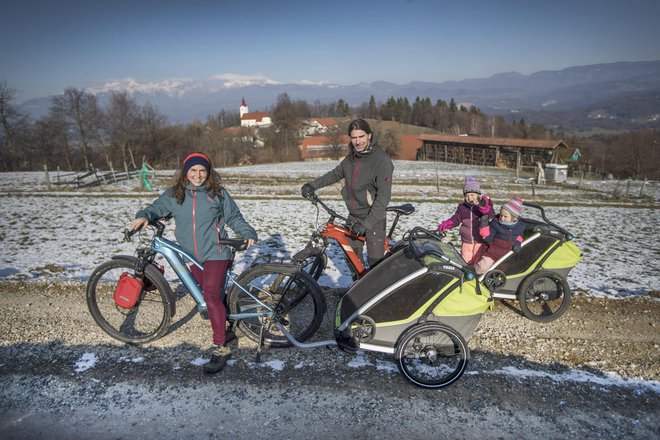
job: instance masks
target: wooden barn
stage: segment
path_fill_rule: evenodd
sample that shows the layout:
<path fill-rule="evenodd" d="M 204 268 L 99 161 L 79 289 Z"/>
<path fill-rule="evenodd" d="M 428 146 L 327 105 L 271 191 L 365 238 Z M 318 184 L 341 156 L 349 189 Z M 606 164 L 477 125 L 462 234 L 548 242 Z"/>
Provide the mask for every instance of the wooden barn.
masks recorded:
<path fill-rule="evenodd" d="M 546 163 L 558 163 L 560 149 L 568 149 L 568 145 L 560 140 L 543 140 L 481 137 L 472 136 L 434 135 L 419 135 L 421 145 L 417 152 L 416 159 L 443 162 L 487 166 L 494 166 L 510 168 L 518 168 L 530 166 L 535 166 L 537 162 Z"/>

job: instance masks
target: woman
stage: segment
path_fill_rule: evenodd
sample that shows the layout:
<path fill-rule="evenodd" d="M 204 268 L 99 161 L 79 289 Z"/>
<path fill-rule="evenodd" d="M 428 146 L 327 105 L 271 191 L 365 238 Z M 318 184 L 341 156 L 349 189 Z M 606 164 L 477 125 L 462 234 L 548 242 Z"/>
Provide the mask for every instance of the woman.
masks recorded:
<path fill-rule="evenodd" d="M 386 209 L 390 201 L 392 184 L 393 164 L 389 156 L 376 145 L 371 128 L 364 119 L 355 119 L 348 125 L 348 134 L 350 138 L 349 153 L 335 169 L 309 183 L 304 184 L 301 189 L 303 197 L 308 198 L 316 190 L 345 179 L 345 184 L 341 191 L 342 196 L 350 214 L 350 218 L 356 221 L 356 225 L 353 229 L 356 234 L 366 236 L 367 256 L 369 267 L 373 267 L 384 255 L 386 230 Z M 353 240 L 352 245 L 359 257 L 362 258 L 362 242 L 358 240 Z"/>
<path fill-rule="evenodd" d="M 193 255 L 203 265 L 204 271 L 191 264 L 191 271 L 202 289 L 207 308 L 213 335 L 213 344 L 209 361 L 203 369 L 208 373 L 216 373 L 222 370 L 231 355 L 231 349 L 227 346 L 226 323 L 226 309 L 224 303 L 224 288 L 230 254 L 228 249 L 219 244 L 218 238 L 227 238 L 225 224 L 241 237 L 248 240 L 248 248 L 252 246 L 258 238 L 256 232 L 244 219 L 237 205 L 227 192 L 221 185 L 219 174 L 214 170 L 208 157 L 201 153 L 192 153 L 185 158 L 173 186 L 167 190 L 154 202 L 136 213 L 136 217 L 130 225 L 131 229 L 141 229 L 150 222 L 163 217 L 172 216 L 175 220 L 175 237 L 181 247 Z"/>

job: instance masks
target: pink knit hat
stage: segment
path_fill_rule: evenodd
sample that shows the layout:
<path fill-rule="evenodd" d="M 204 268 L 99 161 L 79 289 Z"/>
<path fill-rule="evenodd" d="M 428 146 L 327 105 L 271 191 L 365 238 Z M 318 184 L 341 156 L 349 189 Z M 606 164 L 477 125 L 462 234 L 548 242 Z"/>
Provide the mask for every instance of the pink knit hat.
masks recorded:
<path fill-rule="evenodd" d="M 465 180 L 465 182 L 463 192 L 464 195 L 471 193 L 481 194 L 480 185 L 473 177 L 469 176 L 467 176 Z"/>
<path fill-rule="evenodd" d="M 510 200 L 504 204 L 503 204 L 501 208 L 506 210 L 510 213 L 516 218 L 520 218 L 521 216 L 523 205 L 523 201 L 520 199 L 515 197 Z"/>

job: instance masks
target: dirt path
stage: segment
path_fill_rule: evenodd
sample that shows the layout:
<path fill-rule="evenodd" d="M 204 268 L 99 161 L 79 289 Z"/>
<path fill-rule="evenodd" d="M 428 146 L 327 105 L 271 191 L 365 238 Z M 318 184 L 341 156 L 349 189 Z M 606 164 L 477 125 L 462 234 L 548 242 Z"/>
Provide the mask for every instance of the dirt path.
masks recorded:
<path fill-rule="evenodd" d="M 87 313 L 82 283 L 27 283 L 0 283 L 0 438 L 220 438 L 224 437 L 279 438 L 309 438 L 312 434 L 325 438 L 537 438 L 542 436 L 550 438 L 657 438 L 660 433 L 660 331 L 660 301 L 649 298 L 606 300 L 577 297 L 565 317 L 548 324 L 530 322 L 502 303 L 484 319 L 470 342 L 472 357 L 468 371 L 454 386 L 431 392 L 413 386 L 403 379 L 389 356 L 369 353 L 350 356 L 334 350 L 269 350 L 261 364 L 255 364 L 250 344 L 241 339 L 232 363 L 218 376 L 204 376 L 200 366 L 209 337 L 208 322 L 191 312 L 192 302 L 188 297 L 180 301 L 173 331 L 162 339 L 144 347 L 125 346 L 103 334 Z M 329 319 L 319 333 L 329 335 Z"/>

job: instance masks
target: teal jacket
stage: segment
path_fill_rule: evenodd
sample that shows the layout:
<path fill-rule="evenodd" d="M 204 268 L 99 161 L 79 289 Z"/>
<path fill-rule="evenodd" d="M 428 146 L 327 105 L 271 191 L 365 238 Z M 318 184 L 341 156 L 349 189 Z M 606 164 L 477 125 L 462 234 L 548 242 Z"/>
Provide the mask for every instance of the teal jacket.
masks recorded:
<path fill-rule="evenodd" d="M 186 195 L 182 204 L 178 204 L 170 188 L 151 204 L 136 213 L 135 218 L 142 217 L 147 218 L 150 222 L 163 217 L 172 216 L 176 222 L 175 234 L 176 240 L 182 248 L 193 255 L 201 263 L 210 260 L 227 260 L 230 256 L 230 251 L 219 243 L 219 238 L 227 238 L 228 234 L 225 228 L 226 224 L 239 236 L 244 239 L 257 239 L 256 231 L 245 221 L 237 205 L 226 190 L 222 189 L 218 197 L 213 198 L 209 195 L 204 187 L 198 187 L 188 184 L 186 188 Z"/>

